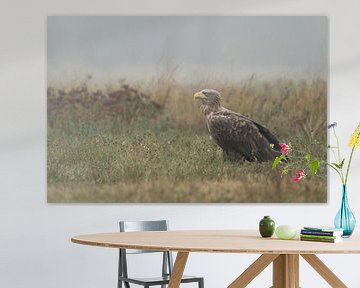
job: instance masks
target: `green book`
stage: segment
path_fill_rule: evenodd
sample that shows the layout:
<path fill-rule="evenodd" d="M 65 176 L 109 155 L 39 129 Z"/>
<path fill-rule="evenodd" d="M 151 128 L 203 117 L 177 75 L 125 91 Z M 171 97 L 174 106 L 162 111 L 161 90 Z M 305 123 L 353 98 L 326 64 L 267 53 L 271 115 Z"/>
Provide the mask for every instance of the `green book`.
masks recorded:
<path fill-rule="evenodd" d="M 304 234 L 300 234 L 301 237 L 306 238 L 322 239 L 332 239 L 343 238 L 340 236 L 333 236 L 317 235 L 312 235 Z"/>
<path fill-rule="evenodd" d="M 303 241 L 308 241 L 319 242 L 330 243 L 334 243 L 341 242 L 342 241 L 342 237 L 336 237 L 333 239 L 326 238 L 322 238 L 306 237 L 300 236 L 300 240 Z"/>

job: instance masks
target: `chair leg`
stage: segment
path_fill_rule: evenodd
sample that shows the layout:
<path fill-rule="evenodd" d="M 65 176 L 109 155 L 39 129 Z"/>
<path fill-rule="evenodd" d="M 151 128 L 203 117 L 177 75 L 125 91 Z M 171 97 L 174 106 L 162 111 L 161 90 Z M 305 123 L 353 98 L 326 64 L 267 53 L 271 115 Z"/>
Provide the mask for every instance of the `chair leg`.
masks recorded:
<path fill-rule="evenodd" d="M 200 288 L 204 288 L 204 279 L 200 279 L 198 283 L 198 287 Z"/>

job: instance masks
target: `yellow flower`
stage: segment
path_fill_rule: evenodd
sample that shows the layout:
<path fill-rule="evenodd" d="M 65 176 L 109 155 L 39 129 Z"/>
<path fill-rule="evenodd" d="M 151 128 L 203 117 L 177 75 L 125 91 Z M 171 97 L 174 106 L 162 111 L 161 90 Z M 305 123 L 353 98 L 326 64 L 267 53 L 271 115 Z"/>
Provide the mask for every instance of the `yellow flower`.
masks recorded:
<path fill-rule="evenodd" d="M 356 129 L 352 135 L 349 143 L 349 146 L 354 147 L 352 146 L 360 147 L 360 121 Z"/>

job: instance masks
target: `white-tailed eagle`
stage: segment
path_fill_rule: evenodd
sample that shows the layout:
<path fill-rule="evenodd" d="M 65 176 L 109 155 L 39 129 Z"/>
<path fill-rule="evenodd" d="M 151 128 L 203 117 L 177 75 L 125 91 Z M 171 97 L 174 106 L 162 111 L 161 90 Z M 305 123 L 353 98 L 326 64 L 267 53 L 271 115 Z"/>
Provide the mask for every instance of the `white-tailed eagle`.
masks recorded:
<path fill-rule="evenodd" d="M 232 111 L 221 106 L 221 97 L 218 91 L 211 89 L 205 89 L 194 94 L 194 99 L 201 101 L 200 109 L 205 116 L 208 130 L 213 141 L 222 148 L 225 158 L 229 159 L 254 162 L 253 161 L 263 162 L 270 161 L 281 154 L 281 148 L 278 140 L 268 129 L 252 120 L 238 113 Z"/>

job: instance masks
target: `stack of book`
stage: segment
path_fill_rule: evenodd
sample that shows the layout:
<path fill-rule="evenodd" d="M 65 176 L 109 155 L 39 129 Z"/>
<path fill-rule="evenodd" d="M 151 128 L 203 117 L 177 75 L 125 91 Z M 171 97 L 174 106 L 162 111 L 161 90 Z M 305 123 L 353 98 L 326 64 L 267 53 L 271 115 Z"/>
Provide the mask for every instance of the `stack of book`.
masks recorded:
<path fill-rule="evenodd" d="M 317 227 L 303 227 L 300 234 L 300 239 L 303 241 L 311 241 L 322 242 L 335 243 L 341 241 L 342 241 L 343 229 L 339 228 L 329 227 L 315 226 Z"/>

